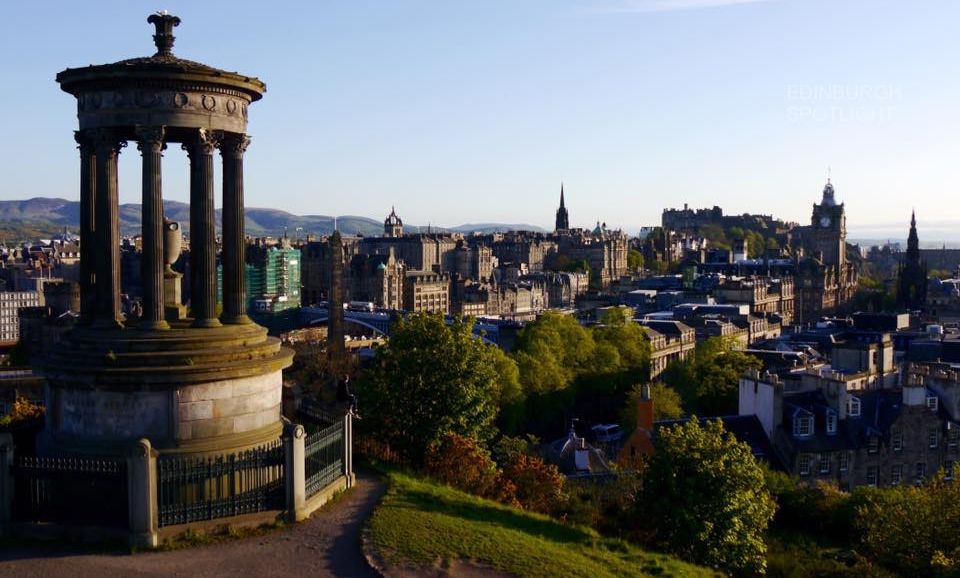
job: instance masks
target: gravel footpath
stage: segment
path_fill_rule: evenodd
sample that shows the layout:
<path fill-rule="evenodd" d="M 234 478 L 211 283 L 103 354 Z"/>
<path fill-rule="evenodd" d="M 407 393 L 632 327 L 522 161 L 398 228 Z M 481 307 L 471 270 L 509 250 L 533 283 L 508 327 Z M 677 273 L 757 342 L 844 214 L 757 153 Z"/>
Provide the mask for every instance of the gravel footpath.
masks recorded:
<path fill-rule="evenodd" d="M 182 577 L 186 578 L 293 577 L 377 578 L 377 574 L 368 565 L 361 549 L 361 533 L 364 522 L 368 519 L 384 492 L 384 483 L 372 475 L 358 475 L 356 486 L 333 504 L 328 506 L 303 523 L 263 535 L 209 546 L 165 552 L 152 552 L 136 554 L 88 554 L 57 549 L 51 545 L 0 549 L 0 577 L 47 578 Z"/>

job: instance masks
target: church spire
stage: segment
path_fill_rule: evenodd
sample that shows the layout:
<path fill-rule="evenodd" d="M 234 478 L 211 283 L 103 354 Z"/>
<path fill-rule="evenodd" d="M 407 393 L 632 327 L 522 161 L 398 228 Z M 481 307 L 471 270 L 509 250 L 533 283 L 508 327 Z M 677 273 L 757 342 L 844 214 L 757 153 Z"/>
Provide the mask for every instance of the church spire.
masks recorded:
<path fill-rule="evenodd" d="M 562 231 L 569 230 L 569 225 L 568 212 L 565 206 L 564 189 L 563 183 L 561 183 L 560 205 L 556 213 L 555 228 L 556 231 Z"/>

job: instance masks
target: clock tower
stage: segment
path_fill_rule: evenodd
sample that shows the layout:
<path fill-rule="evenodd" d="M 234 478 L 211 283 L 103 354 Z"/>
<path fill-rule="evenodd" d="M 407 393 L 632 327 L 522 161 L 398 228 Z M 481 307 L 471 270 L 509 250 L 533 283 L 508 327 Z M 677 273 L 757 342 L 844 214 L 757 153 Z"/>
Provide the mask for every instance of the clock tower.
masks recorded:
<path fill-rule="evenodd" d="M 811 223 L 813 235 L 813 250 L 821 254 L 824 265 L 837 267 L 842 270 L 846 262 L 846 222 L 845 211 L 843 203 L 837 204 L 833 187 L 829 179 L 823 190 L 823 197 L 820 204 L 814 204 Z"/>

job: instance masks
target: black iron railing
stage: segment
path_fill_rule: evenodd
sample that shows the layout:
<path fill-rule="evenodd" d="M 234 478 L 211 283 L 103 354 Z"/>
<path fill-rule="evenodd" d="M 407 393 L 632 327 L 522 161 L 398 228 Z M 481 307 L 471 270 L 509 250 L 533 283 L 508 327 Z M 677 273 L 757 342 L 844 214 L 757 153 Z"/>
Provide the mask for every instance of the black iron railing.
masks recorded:
<path fill-rule="evenodd" d="M 159 527 L 168 526 L 285 508 L 284 464 L 285 460 L 283 442 L 279 440 L 248 451 L 207 458 L 161 457 L 157 462 Z"/>
<path fill-rule="evenodd" d="M 342 422 L 335 424 L 308 436 L 305 441 L 304 453 L 305 459 L 305 493 L 308 498 L 314 495 L 339 477 L 344 474 L 344 428 Z"/>
<path fill-rule="evenodd" d="M 126 460 L 121 458 L 55 457 L 40 457 L 25 456 L 17 458 L 12 467 L 14 482 L 13 516 L 15 520 L 25 522 L 41 522 L 125 528 L 128 524 L 128 485 Z"/>

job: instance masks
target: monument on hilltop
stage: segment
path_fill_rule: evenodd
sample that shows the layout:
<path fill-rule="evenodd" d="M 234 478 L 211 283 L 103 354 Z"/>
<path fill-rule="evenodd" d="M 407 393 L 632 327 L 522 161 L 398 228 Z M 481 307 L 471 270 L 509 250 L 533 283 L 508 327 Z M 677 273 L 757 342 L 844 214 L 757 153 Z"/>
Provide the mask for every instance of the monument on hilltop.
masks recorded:
<path fill-rule="evenodd" d="M 43 362 L 40 369 L 48 381 L 46 426 L 38 445 L 43 453 L 121 454 L 140 438 L 148 439 L 160 454 L 200 455 L 242 450 L 281 438 L 281 370 L 290 365 L 293 354 L 247 317 L 244 278 L 244 155 L 251 141 L 246 132 L 249 106 L 263 97 L 266 87 L 259 79 L 175 57 L 173 30 L 181 19 L 162 12 L 147 19 L 155 28 L 155 55 L 65 70 L 55 77 L 61 89 L 76 97 L 79 128 L 75 134 L 80 153 L 81 255 L 81 322 Z M 131 140 L 142 156 L 143 314 L 138 321 L 128 321 L 121 315 L 118 204 L 118 157 Z M 189 311 L 186 316 L 175 306 L 180 280 L 166 265 L 177 228 L 164 220 L 162 200 L 162 161 L 165 148 L 178 143 L 188 154 L 190 166 L 190 263 Z M 223 312 L 217 313 L 214 161 L 218 150 L 222 163 L 222 225 Z"/>

